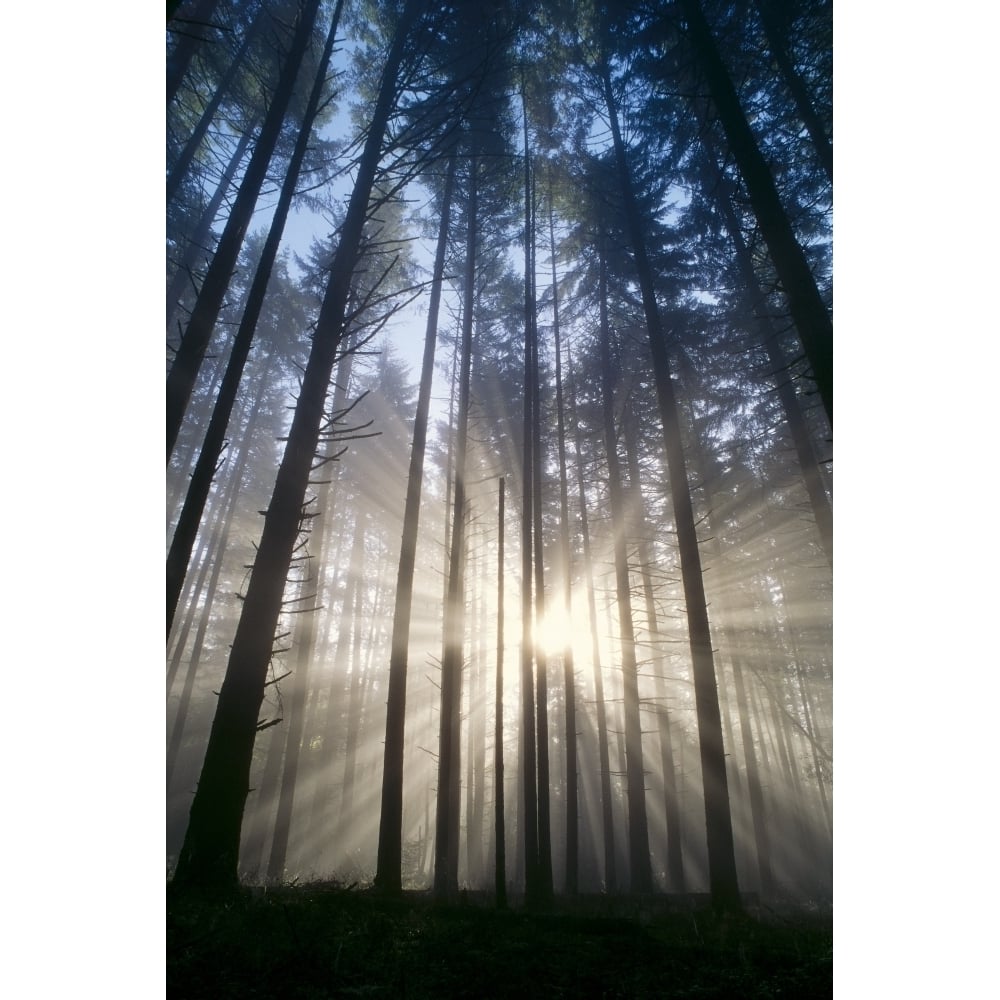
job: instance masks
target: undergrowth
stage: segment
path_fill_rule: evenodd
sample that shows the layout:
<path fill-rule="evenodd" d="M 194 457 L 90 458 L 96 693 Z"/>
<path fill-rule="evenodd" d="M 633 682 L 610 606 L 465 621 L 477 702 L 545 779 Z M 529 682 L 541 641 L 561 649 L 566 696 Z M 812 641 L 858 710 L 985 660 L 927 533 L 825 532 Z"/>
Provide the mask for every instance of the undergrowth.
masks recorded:
<path fill-rule="evenodd" d="M 313 1000 L 336 997 L 465 998 L 689 998 L 729 1000 L 744 998 L 826 998 L 832 996 L 832 930 L 829 916 L 717 917 L 708 908 L 675 913 L 638 901 L 631 916 L 595 914 L 581 903 L 560 901 L 543 914 L 518 909 L 502 912 L 478 904 L 437 905 L 421 892 L 388 899 L 375 893 L 327 886 L 305 886 L 241 892 L 221 896 L 167 888 L 167 996 L 179 1000 L 218 1000 L 225 997 Z"/>

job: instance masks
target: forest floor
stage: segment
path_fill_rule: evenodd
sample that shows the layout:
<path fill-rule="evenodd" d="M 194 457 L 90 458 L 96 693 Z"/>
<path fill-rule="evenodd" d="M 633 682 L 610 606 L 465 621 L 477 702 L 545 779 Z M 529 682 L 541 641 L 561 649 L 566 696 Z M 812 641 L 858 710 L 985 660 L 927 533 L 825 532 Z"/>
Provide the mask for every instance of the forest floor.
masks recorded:
<path fill-rule="evenodd" d="M 170 1000 L 218 1000 L 229 997 L 310 1000 L 339 997 L 382 997 L 436 1000 L 455 998 L 697 998 L 701 1000 L 784 998 L 807 1000 L 832 997 L 832 915 L 803 909 L 776 911 L 755 907 L 741 917 L 718 917 L 698 899 L 679 907 L 661 897 L 558 900 L 545 912 L 499 911 L 468 895 L 453 905 L 432 904 L 427 893 L 408 893 L 391 900 L 375 893 L 322 885 L 245 890 L 227 898 L 179 891 L 167 885 L 166 985 Z"/>

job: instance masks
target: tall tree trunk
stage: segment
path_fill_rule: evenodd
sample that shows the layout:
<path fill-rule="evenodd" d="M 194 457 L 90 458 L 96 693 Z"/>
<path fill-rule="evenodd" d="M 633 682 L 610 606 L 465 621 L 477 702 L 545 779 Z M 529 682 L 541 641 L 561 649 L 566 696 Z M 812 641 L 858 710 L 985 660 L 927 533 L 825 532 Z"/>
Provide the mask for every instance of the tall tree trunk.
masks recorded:
<path fill-rule="evenodd" d="M 720 909 L 740 909 L 740 905 L 718 694 L 698 541 L 681 439 L 680 416 L 674 392 L 669 359 L 655 294 L 652 270 L 647 252 L 607 66 L 603 70 L 604 92 L 625 205 L 626 220 L 645 313 L 664 440 L 678 542 L 691 650 L 705 801 L 710 883 L 713 905 Z"/>
<path fill-rule="evenodd" d="M 560 544 L 564 615 L 568 630 L 572 617 L 572 567 L 571 563 L 567 464 L 559 315 L 558 285 L 550 177 L 549 206 L 549 222 L 553 307 L 553 328 L 556 369 L 556 404 L 560 502 Z M 562 651 L 565 700 L 566 798 L 566 861 L 565 890 L 568 895 L 574 895 L 578 889 L 579 860 L 577 732 L 573 650 L 571 632 L 567 631 Z"/>
<path fill-rule="evenodd" d="M 681 0 L 688 25 L 688 35 L 703 72 L 720 122 L 725 132 L 729 147 L 740 169 L 757 219 L 785 293 L 821 398 L 832 427 L 833 419 L 833 338 L 832 321 L 779 197 L 770 171 L 751 130 L 732 81 L 714 40 L 699 0 Z"/>
<path fill-rule="evenodd" d="M 504 532 L 505 478 L 500 476 L 498 490 L 497 635 L 495 697 L 494 770 L 495 852 L 495 877 L 494 882 L 497 909 L 505 909 L 507 904 L 506 891 L 505 813 L 504 808 L 504 752 L 503 747 L 504 725 L 503 715 L 504 600 Z"/>
<path fill-rule="evenodd" d="M 423 0 L 407 0 L 385 63 L 377 97 L 319 318 L 284 454 L 281 461 L 219 699 L 187 833 L 175 875 L 175 882 L 230 887 L 236 885 L 240 826 L 245 805 L 251 757 L 275 629 L 281 609 L 286 576 L 299 533 L 301 509 L 312 471 L 323 419 L 327 386 L 342 338 L 347 299 L 389 117 L 395 101 L 399 67 Z"/>
<path fill-rule="evenodd" d="M 465 623 L 465 593 L 466 463 L 471 387 L 472 338 L 476 290 L 475 282 L 478 230 L 477 206 L 478 194 L 478 165 L 474 152 L 470 162 L 462 339 L 454 479 L 454 502 L 448 578 L 448 597 L 445 607 L 442 667 L 434 892 L 439 899 L 458 891 L 458 863 L 461 706 L 461 684 Z"/>
<path fill-rule="evenodd" d="M 534 556 L 535 614 L 536 627 L 545 621 L 544 544 L 542 513 L 544 487 L 540 397 L 539 352 L 535 283 L 535 190 L 534 175 L 531 171 L 528 195 L 528 250 L 526 262 L 531 289 L 532 307 L 529 317 L 532 331 L 531 350 L 532 404 L 532 505 Z M 537 754 L 538 774 L 538 852 L 540 901 L 547 901 L 553 894 L 553 881 L 551 847 L 551 785 L 549 757 L 547 671 L 548 655 L 543 643 L 535 647 L 536 675 Z"/>
<path fill-rule="evenodd" d="M 570 395 L 570 413 L 574 434 L 575 464 L 588 605 L 597 720 L 604 858 L 604 888 L 607 893 L 617 892 L 617 873 L 610 773 L 610 759 L 603 673 L 600 650 L 593 564 L 587 507 L 587 498 L 583 470 L 582 444 L 574 391 Z M 567 340 L 567 365 L 573 372 L 571 346 Z"/>
<path fill-rule="evenodd" d="M 647 525 L 641 488 L 634 411 L 629 404 L 624 415 L 623 426 L 632 501 L 630 505 L 634 520 L 633 532 L 636 539 L 650 641 L 658 704 L 656 714 L 659 728 L 667 842 L 667 886 L 675 892 L 685 892 L 685 879 L 681 846 L 681 823 L 676 781 L 676 766 L 674 760 L 669 708 L 667 702 L 667 689 L 664 675 L 667 665 L 663 653 L 651 571 L 651 556 L 647 539 Z"/>
<path fill-rule="evenodd" d="M 274 94 L 230 214 L 209 268 L 167 380 L 167 458 L 169 462 L 199 369 L 216 323 L 248 227 L 289 105 L 307 44 L 311 38 L 320 0 L 309 0 L 302 12 Z"/>
<path fill-rule="evenodd" d="M 488 630 L 487 607 L 488 582 L 485 556 L 481 561 L 479 604 L 479 619 L 476 663 L 474 676 L 475 690 L 470 689 L 469 729 L 472 747 L 470 751 L 471 768 L 475 783 L 467 823 L 469 878 L 473 885 L 484 884 L 486 875 L 483 854 L 485 795 L 486 744 L 486 649 L 485 642 Z"/>
<path fill-rule="evenodd" d="M 167 560 L 166 630 L 169 635 L 178 597 L 219 456 L 224 446 L 225 435 L 255 334 L 267 287 L 275 261 L 324 86 L 344 0 L 338 0 L 318 69 L 268 233 L 253 279 L 238 332 L 234 341 L 216 403 L 175 532 Z"/>
<path fill-rule="evenodd" d="M 614 424 L 614 392 L 607 303 L 607 285 L 605 252 L 603 244 L 600 249 L 600 353 L 602 376 L 603 429 L 608 472 L 608 484 L 612 522 L 617 604 L 621 644 L 625 731 L 625 751 L 628 815 L 628 831 L 631 892 L 649 893 L 653 889 L 645 798 L 645 785 L 639 709 L 638 681 L 624 517 L 625 505 Z"/>
<path fill-rule="evenodd" d="M 391 642 L 377 870 L 374 884 L 384 891 L 396 893 L 401 890 L 404 744 L 409 638 L 418 527 L 439 312 L 457 158 L 454 151 L 448 161 L 426 327 L 421 375 L 412 441 L 398 570 Z"/>
<path fill-rule="evenodd" d="M 532 632 L 533 596 L 532 568 L 533 490 L 532 432 L 534 380 L 532 367 L 533 321 L 535 310 L 534 291 L 530 266 L 531 220 L 530 198 L 531 186 L 531 169 L 524 84 L 522 79 L 521 98 L 524 123 L 525 217 L 524 253 L 525 257 L 524 285 L 525 291 L 524 323 L 525 327 L 522 460 L 521 561 L 521 604 L 522 628 L 520 657 L 521 661 L 521 771 L 523 790 L 523 811 L 519 821 L 524 858 L 525 896 L 530 905 L 537 904 L 541 895 L 538 831 L 538 800 L 535 716 L 534 642 Z"/>
<path fill-rule="evenodd" d="M 771 898 L 774 890 L 771 860 L 771 847 L 762 785 L 753 735 L 743 666 L 744 648 L 733 627 L 734 615 L 727 588 L 720 587 L 713 598 L 720 608 L 721 631 L 725 648 L 729 650 L 746 774 L 751 823 L 753 831 L 760 893 L 763 898 Z M 720 541 L 721 529 L 713 512 L 714 505 L 711 500 L 706 518 L 709 526 L 708 549 L 714 564 L 718 569 L 718 578 L 723 578 L 725 559 Z M 694 456 L 698 473 L 703 483 L 713 478 L 711 460 L 701 447 L 695 446 Z"/>

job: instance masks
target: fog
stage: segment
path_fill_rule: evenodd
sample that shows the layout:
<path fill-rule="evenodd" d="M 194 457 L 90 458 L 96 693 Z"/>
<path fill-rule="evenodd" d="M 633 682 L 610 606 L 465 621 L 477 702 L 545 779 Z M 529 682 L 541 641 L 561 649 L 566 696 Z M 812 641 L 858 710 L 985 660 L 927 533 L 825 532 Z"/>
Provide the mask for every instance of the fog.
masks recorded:
<path fill-rule="evenodd" d="M 406 652 L 400 879 L 403 890 L 434 888 L 443 701 L 451 687 L 446 621 L 459 621 L 455 741 L 448 760 L 457 771 L 457 889 L 492 892 L 496 873 L 496 672 L 501 669 L 505 880 L 515 897 L 532 877 L 526 846 L 525 759 L 533 760 L 540 820 L 529 836 L 551 860 L 551 889 L 593 894 L 645 889 L 637 856 L 647 851 L 655 893 L 717 893 L 729 826 L 739 891 L 771 900 L 829 901 L 832 891 L 832 417 L 816 338 L 784 292 L 735 165 L 723 156 L 729 217 L 716 203 L 719 163 L 693 155 L 699 128 L 720 125 L 697 100 L 667 111 L 658 103 L 672 80 L 647 67 L 629 77 L 623 53 L 610 62 L 619 105 L 591 111 L 600 92 L 584 67 L 525 102 L 502 54 L 508 37 L 483 13 L 466 26 L 474 87 L 435 97 L 463 120 L 458 154 L 425 101 L 426 80 L 450 80 L 454 65 L 429 43 L 401 65 L 397 105 L 359 209 L 357 247 L 347 247 L 372 99 L 392 35 L 372 39 L 357 11 L 341 28 L 332 66 L 348 73 L 332 90 L 341 110 L 320 112 L 295 190 L 295 226 L 282 236 L 231 411 L 167 633 L 167 869 L 172 874 L 184 852 L 195 795 L 224 744 L 223 692 L 252 673 L 241 650 L 256 611 L 268 521 L 298 511 L 272 647 L 259 660 L 264 679 L 239 826 L 238 878 L 250 884 L 325 881 L 368 887 L 378 873 L 392 635 L 427 318 L 437 336 Z M 166 468 L 168 548 L 174 540 L 238 344 L 280 185 L 333 12 L 323 5 L 247 237 L 240 242 L 194 371 Z M 251 89 L 231 101 L 168 210 L 168 373 L 174 378 L 207 301 L 213 255 L 222 255 L 231 196 L 199 234 L 198 218 L 215 187 L 248 183 L 241 137 L 261 116 Z M 795 113 L 765 64 L 734 45 L 726 58 L 746 60 L 744 90 L 769 107 L 757 139 L 774 160 L 821 307 L 829 297 L 830 183 L 809 153 L 807 132 L 790 130 Z M 281 492 L 318 355 L 328 342 L 330 367 L 302 499 Z M 202 53 L 168 113 L 169 164 L 229 61 Z M 225 6 L 237 41 L 249 29 L 239 9 Z M 331 319 L 338 275 L 346 275 L 340 313 Z M 462 568 L 457 604 L 447 594 L 456 564 Z M 525 720 L 525 662 L 535 714 Z M 621 149 L 611 141 L 620 116 L 628 127 Z M 445 238 L 441 275 L 434 273 L 439 230 Z M 821 89 L 825 56 L 808 78 Z M 451 559 L 457 510 L 461 552 Z M 697 604 L 710 636 L 699 641 Z M 820 30 L 803 14 L 802 37 Z M 430 294 L 442 296 L 436 325 Z"/>

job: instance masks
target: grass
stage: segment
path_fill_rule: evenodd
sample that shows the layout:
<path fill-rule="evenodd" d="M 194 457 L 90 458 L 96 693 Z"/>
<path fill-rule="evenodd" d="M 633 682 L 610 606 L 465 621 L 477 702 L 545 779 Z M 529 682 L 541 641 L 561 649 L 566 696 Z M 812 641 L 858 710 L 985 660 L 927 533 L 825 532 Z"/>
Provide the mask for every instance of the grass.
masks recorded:
<path fill-rule="evenodd" d="M 237 997 L 300 1000 L 340 997 L 445 998 L 689 998 L 729 1000 L 744 998 L 823 998 L 832 997 L 832 930 L 830 916 L 809 915 L 721 918 L 704 908 L 672 913 L 662 899 L 559 901 L 546 913 L 499 912 L 473 899 L 447 906 L 432 904 L 424 893 L 409 893 L 392 900 L 373 893 L 319 885 L 246 891 L 223 897 L 167 889 L 167 996 L 179 1000 Z"/>

